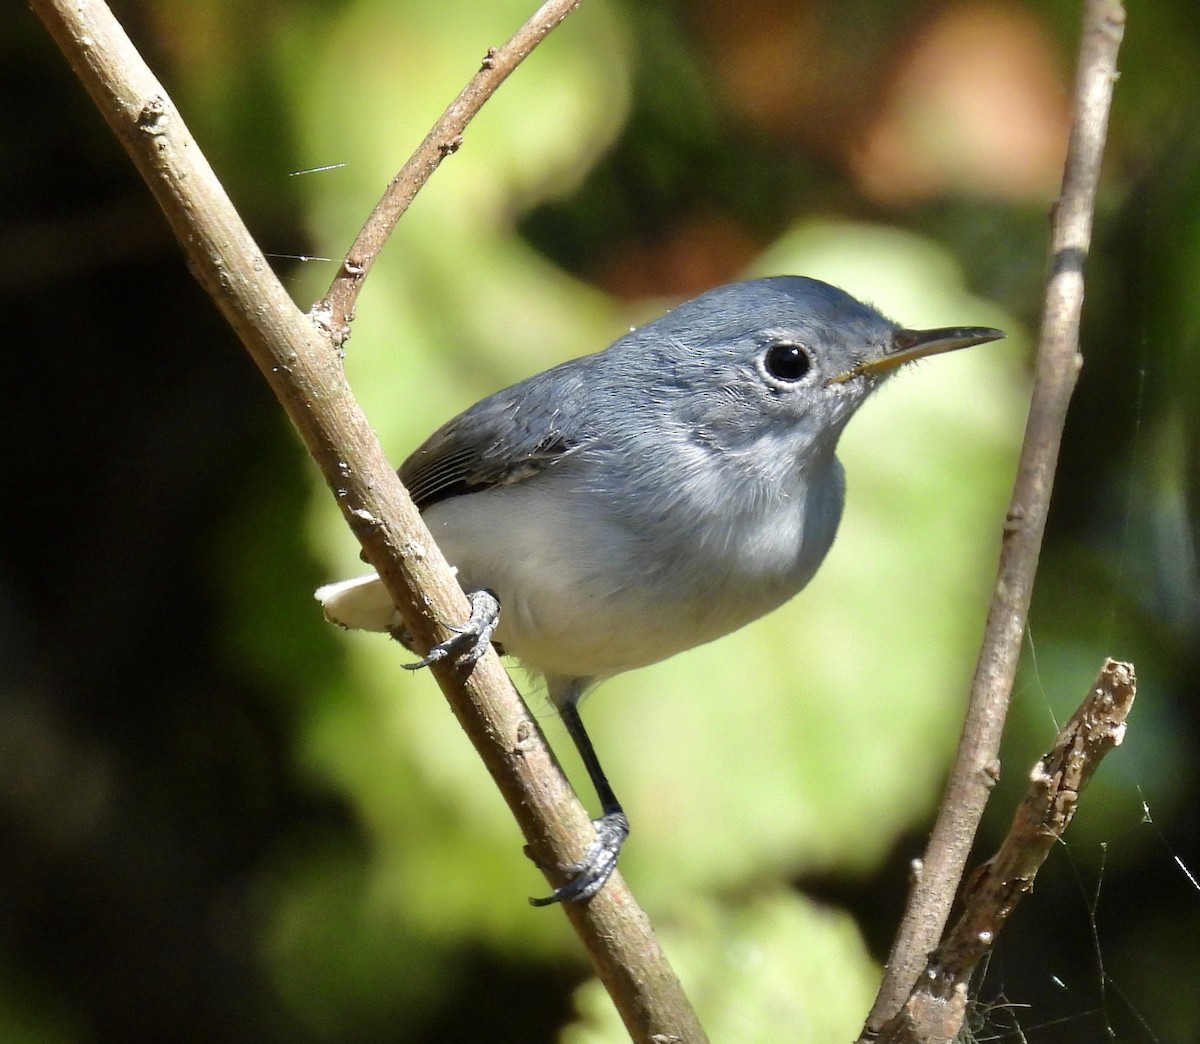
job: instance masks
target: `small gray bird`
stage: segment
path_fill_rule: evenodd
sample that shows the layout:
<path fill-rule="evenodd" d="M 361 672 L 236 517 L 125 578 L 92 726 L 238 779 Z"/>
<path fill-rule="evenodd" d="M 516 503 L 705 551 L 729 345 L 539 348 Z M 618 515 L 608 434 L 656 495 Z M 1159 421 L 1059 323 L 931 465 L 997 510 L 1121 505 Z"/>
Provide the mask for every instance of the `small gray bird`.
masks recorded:
<path fill-rule="evenodd" d="M 713 289 L 625 336 L 603 351 L 562 364 L 489 396 L 437 430 L 398 471 L 472 602 L 472 619 L 413 668 L 450 656 L 469 668 L 491 641 L 542 676 L 586 767 L 602 804 L 594 841 L 580 862 L 562 869 L 567 881 L 535 905 L 587 899 L 600 889 L 613 870 L 630 828 L 578 715 L 579 699 L 597 682 L 728 634 L 785 603 L 808 584 L 832 544 L 844 505 L 844 474 L 834 451 L 847 421 L 889 374 L 911 360 L 1003 338 L 1000 330 L 970 327 L 907 331 L 831 284 L 787 275 L 738 283 Z M 323 587 L 316 593 L 329 620 L 347 627 L 398 633 L 402 621 L 375 573 Z"/>

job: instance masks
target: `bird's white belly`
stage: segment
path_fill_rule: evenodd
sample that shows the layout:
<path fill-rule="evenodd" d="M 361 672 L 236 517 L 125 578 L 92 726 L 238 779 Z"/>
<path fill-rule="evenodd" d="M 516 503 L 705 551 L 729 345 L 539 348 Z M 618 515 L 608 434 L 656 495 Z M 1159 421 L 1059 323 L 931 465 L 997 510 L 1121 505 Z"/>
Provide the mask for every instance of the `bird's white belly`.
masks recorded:
<path fill-rule="evenodd" d="M 740 534 L 736 546 L 716 548 L 673 531 L 673 555 L 655 554 L 655 541 L 610 515 L 592 499 L 587 510 L 571 498 L 539 495 L 532 483 L 499 488 L 431 506 L 424 514 L 429 527 L 466 590 L 490 588 L 502 603 L 496 641 L 531 668 L 551 676 L 601 678 L 652 663 L 729 633 L 784 603 L 806 584 L 830 544 L 840 511 L 840 490 L 833 513 L 787 505 Z M 806 526 L 815 525 L 806 542 Z"/>

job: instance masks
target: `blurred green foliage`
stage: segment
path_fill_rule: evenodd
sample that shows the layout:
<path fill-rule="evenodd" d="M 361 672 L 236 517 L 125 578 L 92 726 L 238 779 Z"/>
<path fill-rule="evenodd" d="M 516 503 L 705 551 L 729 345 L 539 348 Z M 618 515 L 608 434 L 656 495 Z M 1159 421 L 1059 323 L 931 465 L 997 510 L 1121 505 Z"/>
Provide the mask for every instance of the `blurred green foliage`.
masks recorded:
<path fill-rule="evenodd" d="M 361 297 L 345 368 L 396 462 L 440 422 L 498 387 L 607 342 L 691 292 L 743 276 L 794 271 L 834 281 L 908 325 L 995 324 L 1010 340 L 916 367 L 870 402 L 843 440 L 849 508 L 830 560 L 796 603 L 730 638 L 604 685 L 583 711 L 634 829 L 621 865 L 655 922 L 715 1041 L 850 1040 L 862 1019 L 954 746 L 988 599 L 1021 430 L 1044 259 L 1045 215 L 1056 188 L 1078 10 L 1019 3 L 623 3 L 588 0 L 499 91 L 403 220 Z M 502 804 L 429 678 L 406 674 L 394 643 L 326 628 L 310 596 L 317 583 L 361 569 L 353 540 L 252 369 L 192 282 L 123 158 L 34 20 L 12 7 L 0 14 L 7 105 L 0 120 L 0 292 L 27 322 L 5 414 L 5 553 L 0 581 L 0 823 L 5 834 L 0 942 L 0 1041 L 610 1041 L 623 1035 L 562 917 L 523 902 L 546 889 Z M 1180 867 L 1200 868 L 1196 826 L 1200 325 L 1197 314 L 1200 8 L 1152 0 L 1131 10 L 1089 279 L 1083 374 L 1071 416 L 997 794 L 978 846 L 984 859 L 1003 831 L 1031 765 L 1109 654 L 1136 661 L 1143 689 L 1126 744 L 1104 764 L 1072 830 L 980 980 L 980 1040 L 1196 1040 L 1200 1018 L 1192 993 L 1200 895 Z M 344 0 L 128 2 L 117 11 L 160 74 L 300 304 L 316 299 L 382 187 L 477 65 L 532 9 L 510 0 Z M 583 773 L 534 678 L 522 688 L 588 803 Z"/>

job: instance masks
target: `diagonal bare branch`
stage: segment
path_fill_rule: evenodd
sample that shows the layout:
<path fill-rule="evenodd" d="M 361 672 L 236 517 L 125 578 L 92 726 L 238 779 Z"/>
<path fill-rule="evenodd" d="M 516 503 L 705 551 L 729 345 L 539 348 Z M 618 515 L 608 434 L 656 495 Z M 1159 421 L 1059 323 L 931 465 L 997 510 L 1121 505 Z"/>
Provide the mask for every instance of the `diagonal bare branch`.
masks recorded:
<path fill-rule="evenodd" d="M 355 239 L 324 298 L 311 311 L 339 346 L 348 338 L 356 299 L 370 270 L 391 233 L 415 197 L 444 159 L 460 148 L 467 125 L 510 74 L 554 28 L 581 4 L 582 0 L 549 0 L 500 48 L 489 48 L 478 71 L 445 111 L 392 181 Z"/>
<path fill-rule="evenodd" d="M 295 306 L 263 257 L 167 94 L 101 0 L 29 0 L 151 190 L 185 252 L 192 271 L 233 327 L 283 406 L 415 638 L 426 647 L 450 634 L 441 622 L 465 619 L 468 604 L 348 387 L 331 337 Z M 537 727 L 493 653 L 489 651 L 466 680 L 441 664 L 433 668 L 440 686 L 511 809 L 539 865 L 552 866 L 577 860 L 594 834 L 585 810 L 574 796 Z M 617 874 L 591 902 L 564 908 L 633 1038 L 645 1044 L 673 1040 L 703 1043 L 706 1038 L 640 907 Z"/>

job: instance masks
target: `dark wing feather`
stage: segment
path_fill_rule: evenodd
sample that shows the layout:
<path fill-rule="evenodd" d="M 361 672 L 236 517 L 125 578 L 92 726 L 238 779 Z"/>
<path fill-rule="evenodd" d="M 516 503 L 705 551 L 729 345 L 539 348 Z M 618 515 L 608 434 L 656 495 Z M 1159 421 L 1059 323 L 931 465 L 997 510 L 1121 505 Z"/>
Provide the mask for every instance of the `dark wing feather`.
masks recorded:
<path fill-rule="evenodd" d="M 447 499 L 527 479 L 567 457 L 585 442 L 585 402 L 579 368 L 571 362 L 528 379 L 481 401 L 437 430 L 402 464 L 398 473 L 420 510 Z"/>

